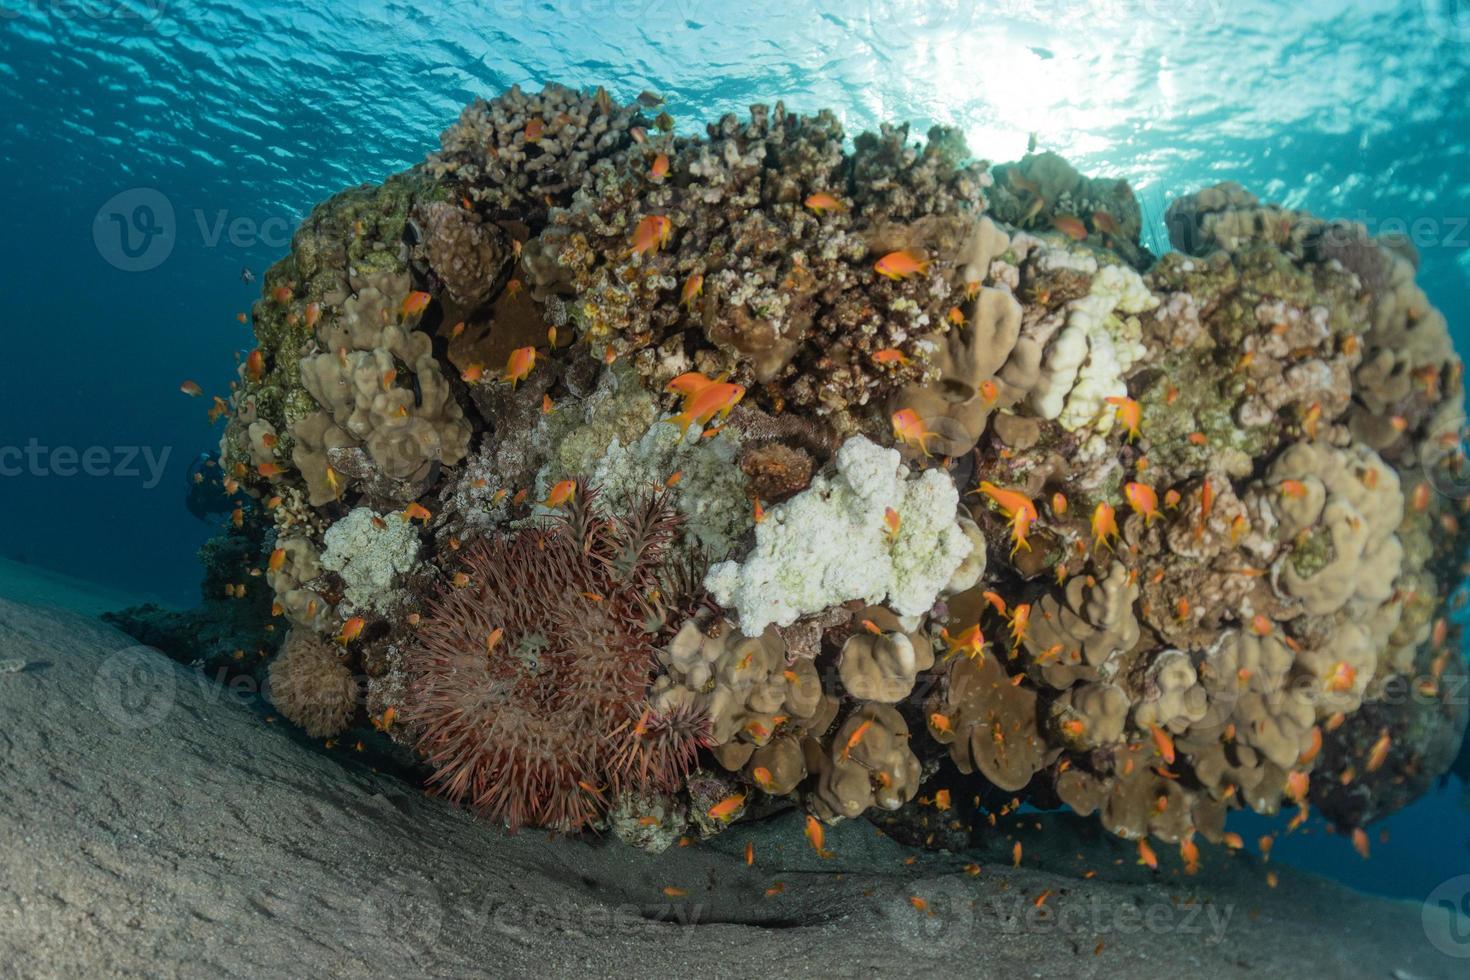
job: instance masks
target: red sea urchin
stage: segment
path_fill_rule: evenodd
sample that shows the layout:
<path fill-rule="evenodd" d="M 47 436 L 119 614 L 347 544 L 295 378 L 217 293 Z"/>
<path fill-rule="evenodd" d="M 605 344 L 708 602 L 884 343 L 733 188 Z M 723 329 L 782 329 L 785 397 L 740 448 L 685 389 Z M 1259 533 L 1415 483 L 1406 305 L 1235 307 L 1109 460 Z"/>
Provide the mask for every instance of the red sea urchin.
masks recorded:
<path fill-rule="evenodd" d="M 472 544 L 463 551 L 468 586 L 446 589 L 420 624 L 418 645 L 407 656 L 409 687 L 402 714 L 407 722 L 423 726 L 417 749 L 435 769 L 432 782 L 441 794 L 516 828 L 524 824 L 566 830 L 584 828 L 623 790 L 674 790 L 708 737 L 705 719 L 655 717 L 646 706 L 650 679 L 656 665 L 656 643 L 668 614 L 665 567 L 678 526 L 677 517 L 655 498 L 629 518 L 608 518 L 598 513 L 594 493 L 580 486 L 566 514 L 543 526 Z"/>

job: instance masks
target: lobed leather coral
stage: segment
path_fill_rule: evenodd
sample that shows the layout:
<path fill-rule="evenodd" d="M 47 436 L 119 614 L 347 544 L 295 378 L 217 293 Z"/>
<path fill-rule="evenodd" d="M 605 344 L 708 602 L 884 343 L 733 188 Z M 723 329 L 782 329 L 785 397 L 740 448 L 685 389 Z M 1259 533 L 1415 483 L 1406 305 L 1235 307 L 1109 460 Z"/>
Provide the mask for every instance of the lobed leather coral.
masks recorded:
<path fill-rule="evenodd" d="M 1176 200 L 1163 218 L 1176 251 L 1156 258 L 1139 241 L 1145 219 L 1126 181 L 1086 177 L 1049 152 L 992 168 L 941 126 L 917 142 L 903 126 L 846 139 L 834 115 L 760 106 L 692 132 L 650 93 L 622 105 L 607 93 L 552 86 L 473 103 L 422 167 L 324 202 L 304 223 L 252 312 L 256 339 L 228 405 L 220 468 L 263 525 L 266 578 L 295 638 L 275 665 L 286 678 L 310 641 L 365 678 L 371 720 L 423 759 L 438 790 L 512 826 L 602 827 L 650 849 L 792 804 L 828 822 L 882 812 L 901 823 L 941 787 L 955 799 L 1067 804 L 1128 839 L 1221 839 L 1231 809 L 1317 808 L 1346 830 L 1400 807 L 1451 763 L 1466 723 L 1447 691 L 1464 672 L 1449 606 L 1460 575 L 1465 460 L 1450 443 L 1464 411 L 1461 370 L 1444 321 L 1414 282 L 1416 256 L 1404 242 L 1263 202 L 1230 184 Z M 950 831 L 985 835 L 984 812 L 955 806 Z"/>

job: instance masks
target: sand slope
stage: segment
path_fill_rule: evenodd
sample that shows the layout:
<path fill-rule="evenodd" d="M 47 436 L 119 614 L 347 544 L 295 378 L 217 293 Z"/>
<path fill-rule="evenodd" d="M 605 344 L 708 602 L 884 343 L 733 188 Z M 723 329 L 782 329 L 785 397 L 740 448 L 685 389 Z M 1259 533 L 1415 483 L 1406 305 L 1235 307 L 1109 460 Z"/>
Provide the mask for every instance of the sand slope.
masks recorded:
<path fill-rule="evenodd" d="M 1027 835 L 1024 867 L 1011 869 L 1008 842 L 999 841 L 975 878 L 958 870 L 968 859 L 908 852 L 856 821 L 829 834 L 830 862 L 811 854 L 792 815 L 732 831 L 715 842 L 651 857 L 616 843 L 555 840 L 533 831 L 510 838 L 366 766 L 352 752 L 329 753 L 297 737 L 202 678 L 87 617 L 0 601 L 0 658 L 25 658 L 26 670 L 0 676 L 0 974 L 30 977 L 287 975 L 384 977 L 489 975 L 836 976 L 1157 977 L 1208 976 L 1459 977 L 1468 963 L 1442 958 L 1425 940 L 1418 906 L 1374 900 L 1282 868 L 1280 888 L 1268 889 L 1255 862 L 1207 851 L 1205 875 L 1183 879 L 1171 854 L 1159 876 L 1135 866 L 1129 846 L 1106 838 L 1082 842 L 1063 819 Z M 754 840 L 756 864 L 747 869 L 740 852 Z M 1034 911 L 1032 899 L 1048 888 L 1047 913 Z M 932 916 L 912 907 L 913 895 L 926 897 Z"/>

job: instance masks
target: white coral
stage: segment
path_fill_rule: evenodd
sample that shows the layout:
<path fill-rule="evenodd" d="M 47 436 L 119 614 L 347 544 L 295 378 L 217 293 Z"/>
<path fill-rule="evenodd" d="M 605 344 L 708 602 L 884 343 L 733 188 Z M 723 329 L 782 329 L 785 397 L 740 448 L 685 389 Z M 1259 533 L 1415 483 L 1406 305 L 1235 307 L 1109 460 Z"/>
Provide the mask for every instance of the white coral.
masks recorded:
<path fill-rule="evenodd" d="M 417 531 L 396 512 L 380 516 L 368 507 L 358 507 L 331 526 L 324 535 L 326 549 L 320 560 L 322 566 L 339 573 L 344 583 L 344 598 L 350 609 L 370 609 L 386 614 L 402 596 L 402 592 L 394 587 L 397 576 L 409 572 L 414 566 L 420 545 Z"/>
<path fill-rule="evenodd" d="M 1111 429 L 1113 415 L 1106 403 L 1107 397 L 1127 397 L 1127 389 L 1122 377 L 1146 354 L 1140 324 L 1132 315 L 1154 308 L 1159 303 L 1134 270 L 1114 264 L 1103 267 L 1093 279 L 1089 294 L 1069 303 L 1066 324 L 1049 347 L 1043 362 L 1043 378 L 1033 397 L 1032 407 L 1042 418 L 1055 419 L 1070 432 L 1090 426 L 1100 435 Z M 1053 265 L 1061 261 L 1059 257 L 1045 256 Z"/>
<path fill-rule="evenodd" d="M 756 528 L 756 546 L 743 562 L 725 561 L 711 568 L 705 583 L 717 603 L 738 613 L 742 632 L 756 637 L 771 623 L 787 627 L 801 617 L 856 598 L 872 605 L 885 601 L 901 615 L 919 615 L 928 611 L 975 546 L 957 519 L 958 490 L 945 472 L 931 468 L 914 478 L 897 453 L 856 435 L 843 445 L 836 456 L 836 476 L 817 476 L 807 490 L 773 508 Z M 898 534 L 891 540 L 884 520 L 889 507 L 901 518 Z"/>
<path fill-rule="evenodd" d="M 680 474 L 668 493 L 672 504 L 687 519 L 686 532 L 709 555 L 722 559 L 751 524 L 751 509 L 745 493 L 744 477 L 735 460 L 740 443 L 727 429 L 712 438 L 703 438 L 700 430 L 694 426 L 682 435 L 676 426 L 657 421 L 634 443 L 625 447 L 616 436 L 594 469 L 590 481 L 616 511 L 623 511 L 648 492 L 668 485 L 671 476 Z"/>

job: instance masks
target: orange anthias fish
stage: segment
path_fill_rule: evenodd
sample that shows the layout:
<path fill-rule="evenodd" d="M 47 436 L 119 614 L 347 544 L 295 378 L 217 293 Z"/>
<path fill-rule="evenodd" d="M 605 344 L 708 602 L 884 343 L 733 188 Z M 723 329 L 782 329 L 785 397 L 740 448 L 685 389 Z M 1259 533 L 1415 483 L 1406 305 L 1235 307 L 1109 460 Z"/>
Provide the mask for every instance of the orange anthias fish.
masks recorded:
<path fill-rule="evenodd" d="M 1391 744 L 1391 740 L 1388 730 L 1384 728 L 1372 747 L 1364 770 L 1371 773 L 1382 767 L 1387 759 Z"/>
<path fill-rule="evenodd" d="M 687 433 L 691 425 L 698 425 L 702 428 L 717 416 L 727 417 L 745 394 L 744 386 L 730 382 L 714 381 L 701 387 L 693 394 L 686 397 L 683 411 L 664 420 L 678 426 L 682 435 Z"/>
<path fill-rule="evenodd" d="M 704 276 L 700 273 L 695 273 L 686 280 L 681 291 L 680 303 L 692 311 L 696 299 L 703 294 Z"/>
<path fill-rule="evenodd" d="M 1100 210 L 1094 212 L 1092 216 L 1094 228 L 1106 235 L 1118 237 L 1121 233 L 1115 218 L 1107 211 Z"/>
<path fill-rule="evenodd" d="M 1075 216 L 1067 215 L 1055 215 L 1052 220 L 1053 227 L 1075 241 L 1084 241 L 1088 236 L 1088 231 L 1084 223 Z"/>
<path fill-rule="evenodd" d="M 345 646 L 360 637 L 365 625 L 365 618 L 356 615 L 345 622 L 337 638 L 340 643 Z"/>
<path fill-rule="evenodd" d="M 1031 605 L 1027 603 L 1020 603 L 1013 608 L 1010 620 L 1011 636 L 1014 648 L 1019 648 L 1026 638 L 1031 610 Z"/>
<path fill-rule="evenodd" d="M 1134 511 L 1144 517 L 1146 525 L 1151 523 L 1154 518 L 1158 516 L 1158 499 L 1155 491 L 1151 486 L 1137 482 L 1128 482 L 1124 488 L 1124 493 Z"/>
<path fill-rule="evenodd" d="M 404 318 L 415 317 L 423 313 L 432 299 L 429 293 L 421 291 L 413 291 L 403 300 L 400 309 L 400 315 Z"/>
<path fill-rule="evenodd" d="M 901 525 L 901 515 L 891 507 L 885 508 L 884 525 L 885 523 L 885 532 L 890 540 L 897 538 Z"/>
<path fill-rule="evenodd" d="M 1091 518 L 1091 528 L 1096 546 L 1108 546 L 1108 538 L 1110 534 L 1115 540 L 1119 534 L 1114 507 L 1105 502 L 1099 502 Z"/>
<path fill-rule="evenodd" d="M 951 637 L 946 630 L 941 630 L 941 637 L 947 645 L 948 649 L 947 656 L 951 657 L 957 654 L 963 654 L 971 660 L 982 655 L 986 642 L 984 636 L 978 624 L 974 624 L 961 632 L 957 636 Z M 936 714 L 930 717 L 944 717 Z"/>
<path fill-rule="evenodd" d="M 823 824 L 814 816 L 808 814 L 805 823 L 805 835 L 813 848 L 818 854 L 824 853 L 824 843 L 825 837 Z"/>
<path fill-rule="evenodd" d="M 895 438 L 904 444 L 919 451 L 923 456 L 928 456 L 927 441 L 933 434 L 927 428 L 914 409 L 901 409 L 892 413 L 891 420 Z"/>
<path fill-rule="evenodd" d="M 886 348 L 876 352 L 871 356 L 874 362 L 881 365 L 895 364 L 908 365 L 911 360 L 897 348 Z"/>
<path fill-rule="evenodd" d="M 1370 858 L 1370 846 L 1368 838 L 1363 828 L 1359 827 L 1352 831 L 1351 838 L 1354 848 L 1364 861 Z"/>
<path fill-rule="evenodd" d="M 929 261 L 922 252 L 912 249 L 905 249 L 887 253 L 874 264 L 874 269 L 881 275 L 894 280 L 902 280 L 927 272 L 929 265 Z"/>
<path fill-rule="evenodd" d="M 976 492 L 986 495 L 998 506 L 1010 522 L 1013 542 L 1012 555 L 1023 548 L 1029 551 L 1030 547 L 1027 539 L 1031 528 L 1037 522 L 1039 514 L 1035 505 L 1028 496 L 1018 491 L 1001 488 L 987 481 L 982 481 Z"/>
<path fill-rule="evenodd" d="M 1288 798 L 1299 804 L 1305 800 L 1309 787 L 1309 778 L 1306 773 L 1300 770 L 1293 769 L 1287 774 L 1285 787 Z"/>
<path fill-rule="evenodd" d="M 696 370 L 677 376 L 666 385 L 666 391 L 679 393 L 686 400 L 696 395 L 705 388 L 716 382 Z M 719 380 L 724 380 L 724 376 Z"/>
<path fill-rule="evenodd" d="M 652 215 L 642 218 L 635 229 L 632 253 L 641 255 L 650 252 L 656 252 L 669 241 L 672 231 L 672 223 L 669 218 L 659 215 Z"/>
<path fill-rule="evenodd" d="M 1198 847 L 1193 841 L 1192 837 L 1185 837 L 1180 844 L 1180 853 L 1186 875 L 1193 875 L 1197 873 L 1200 865 L 1199 860 L 1200 856 Z"/>
<path fill-rule="evenodd" d="M 489 633 L 486 640 L 486 650 L 487 654 L 493 653 L 494 650 L 503 638 L 505 632 L 504 627 L 497 627 Z"/>
<path fill-rule="evenodd" d="M 1158 858 L 1146 839 L 1139 839 L 1138 844 L 1139 864 L 1147 866 L 1152 870 L 1157 870 L 1158 866 Z"/>
<path fill-rule="evenodd" d="M 265 365 L 263 352 L 258 348 L 251 351 L 247 357 L 244 365 L 246 376 L 253 381 L 259 381 L 265 373 Z"/>
<path fill-rule="evenodd" d="M 1308 494 L 1307 486 L 1299 480 L 1291 479 L 1286 479 L 1281 482 L 1279 486 L 1283 494 L 1298 500 L 1305 499 Z"/>
<path fill-rule="evenodd" d="M 711 819 L 723 821 L 728 820 L 738 811 L 745 801 L 745 794 L 737 793 L 726 797 L 709 808 L 707 814 Z"/>
<path fill-rule="evenodd" d="M 1128 433 L 1128 441 L 1132 442 L 1139 436 L 1142 417 L 1142 407 L 1138 402 L 1130 398 L 1119 396 L 1111 396 L 1106 398 L 1107 403 L 1114 406 L 1116 410 L 1115 416 L 1125 427 Z"/>
<path fill-rule="evenodd" d="M 663 153 L 659 153 L 655 158 L 649 172 L 649 177 L 654 180 L 661 180 L 668 174 L 670 163 L 668 156 Z"/>
<path fill-rule="evenodd" d="M 1311 740 L 1307 749 L 1303 750 L 1298 760 L 1298 764 L 1304 766 L 1310 765 L 1320 753 L 1323 745 L 1323 734 L 1320 726 L 1314 726 L 1311 732 Z"/>
<path fill-rule="evenodd" d="M 534 143 L 539 142 L 543 136 L 545 125 L 544 120 L 539 117 L 534 117 L 528 121 L 523 131 L 523 135 L 526 142 Z"/>
<path fill-rule="evenodd" d="M 461 374 L 461 380 L 469 384 L 477 384 L 482 380 L 484 373 L 484 366 L 477 362 L 469 364 Z"/>
<path fill-rule="evenodd" d="M 270 571 L 275 572 L 279 571 L 284 566 L 287 555 L 283 548 L 277 548 L 273 550 L 268 559 L 267 566 Z"/>
<path fill-rule="evenodd" d="M 818 214 L 824 214 L 829 211 L 837 212 L 845 209 L 844 204 L 831 194 L 826 192 L 817 192 L 808 196 L 804 202 L 805 206 Z"/>
<path fill-rule="evenodd" d="M 858 726 L 849 737 L 843 748 L 841 755 L 843 760 L 847 760 L 850 756 L 852 750 L 857 747 L 863 737 L 872 726 L 872 719 L 867 719 Z"/>
<path fill-rule="evenodd" d="M 536 358 L 536 351 L 534 347 L 527 346 L 513 350 L 508 359 L 505 371 L 500 380 L 512 383 L 514 388 L 520 380 L 524 380 L 530 373 L 534 366 Z"/>
<path fill-rule="evenodd" d="M 308 330 L 314 329 L 320 318 L 321 312 L 321 307 L 319 302 L 314 301 L 307 304 L 305 310 L 305 325 Z"/>
<path fill-rule="evenodd" d="M 557 508 L 565 505 L 574 499 L 576 486 L 575 481 L 571 479 L 565 479 L 555 484 L 544 501 L 540 502 L 541 506 L 547 508 Z"/>
<path fill-rule="evenodd" d="M 268 462 L 259 465 L 257 468 L 259 474 L 267 479 L 274 479 L 280 476 L 285 472 L 284 468 L 277 464 Z"/>
<path fill-rule="evenodd" d="M 187 380 L 180 385 L 180 391 L 185 394 L 192 397 L 200 397 L 203 393 L 201 387 L 195 382 L 191 380 Z"/>
<path fill-rule="evenodd" d="M 418 520 L 425 524 L 431 519 L 432 515 L 430 511 L 425 507 L 417 502 L 413 502 L 408 505 L 403 513 L 403 521 L 408 522 Z"/>
<path fill-rule="evenodd" d="M 1151 736 L 1156 750 L 1167 764 L 1173 764 L 1176 757 L 1174 742 L 1168 732 L 1156 725 L 1150 725 Z"/>

